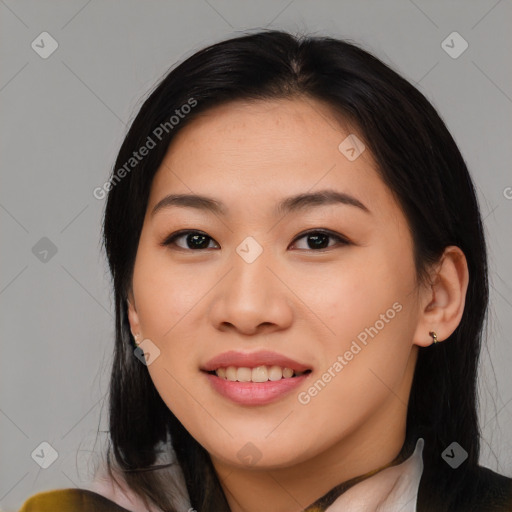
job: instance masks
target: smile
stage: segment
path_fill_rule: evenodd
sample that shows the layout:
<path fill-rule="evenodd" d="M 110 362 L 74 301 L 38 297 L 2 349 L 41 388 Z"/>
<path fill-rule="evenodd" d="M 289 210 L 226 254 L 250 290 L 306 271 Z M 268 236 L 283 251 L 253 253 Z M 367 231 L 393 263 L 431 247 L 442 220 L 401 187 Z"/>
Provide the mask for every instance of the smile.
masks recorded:
<path fill-rule="evenodd" d="M 264 351 L 249 354 L 232 351 L 220 355 L 212 359 L 201 368 L 214 391 L 240 405 L 264 405 L 278 400 L 301 384 L 313 371 L 305 365 L 284 356 L 272 352 Z"/>

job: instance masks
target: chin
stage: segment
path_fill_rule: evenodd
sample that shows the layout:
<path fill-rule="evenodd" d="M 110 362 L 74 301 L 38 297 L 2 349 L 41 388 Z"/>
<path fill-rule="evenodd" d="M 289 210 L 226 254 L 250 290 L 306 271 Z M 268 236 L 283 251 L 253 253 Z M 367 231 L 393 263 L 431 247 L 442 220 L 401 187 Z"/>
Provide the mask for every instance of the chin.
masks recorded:
<path fill-rule="evenodd" d="M 223 443 L 213 442 L 201 443 L 213 459 L 217 459 L 228 465 L 247 469 L 251 468 L 258 469 L 279 469 L 289 467 L 307 460 L 314 455 L 314 447 L 305 445 L 304 431 L 295 436 L 285 432 L 280 436 L 270 439 L 262 438 L 261 433 L 247 431 L 242 434 L 234 435 L 232 439 L 223 439 Z M 315 439 L 317 435 L 310 438 Z"/>

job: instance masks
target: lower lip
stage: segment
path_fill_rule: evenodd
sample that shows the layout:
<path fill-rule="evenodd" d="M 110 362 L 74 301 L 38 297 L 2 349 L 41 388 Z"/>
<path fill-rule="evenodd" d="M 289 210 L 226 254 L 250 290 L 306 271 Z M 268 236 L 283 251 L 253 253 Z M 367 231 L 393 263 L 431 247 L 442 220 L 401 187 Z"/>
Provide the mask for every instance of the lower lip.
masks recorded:
<path fill-rule="evenodd" d="M 285 378 L 278 381 L 267 381 L 262 383 L 246 382 L 230 381 L 208 373 L 205 374 L 215 391 L 236 403 L 243 405 L 264 405 L 276 401 L 303 383 L 310 374 L 305 374 L 297 377 Z"/>

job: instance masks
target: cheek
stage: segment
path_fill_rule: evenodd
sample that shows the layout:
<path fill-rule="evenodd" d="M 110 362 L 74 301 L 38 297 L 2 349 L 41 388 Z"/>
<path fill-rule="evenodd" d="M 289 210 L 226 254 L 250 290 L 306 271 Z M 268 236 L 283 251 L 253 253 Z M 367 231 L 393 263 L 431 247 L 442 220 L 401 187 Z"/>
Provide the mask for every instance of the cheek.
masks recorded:
<path fill-rule="evenodd" d="M 311 431 L 322 429 L 325 443 L 334 439 L 340 439 L 363 426 L 384 403 L 396 402 L 395 405 L 400 411 L 406 399 L 399 398 L 411 352 L 411 342 L 414 330 L 414 308 L 410 305 L 409 290 L 401 284 L 393 286 L 387 279 L 384 286 L 375 287 L 376 273 L 359 274 L 358 279 L 342 280 L 338 283 L 332 283 L 324 295 L 324 313 L 329 312 L 329 326 L 336 335 L 325 336 L 322 351 L 322 366 L 315 378 L 303 391 L 300 402 L 307 421 L 304 426 Z M 338 288 L 346 292 L 347 296 L 335 295 Z M 302 417 L 299 410 L 296 419 Z"/>
<path fill-rule="evenodd" d="M 310 270 L 307 281 L 298 279 L 294 289 L 311 311 L 316 313 L 326 328 L 327 340 L 346 340 L 354 338 L 361 332 L 378 322 L 377 329 L 381 331 L 392 323 L 396 324 L 401 320 L 396 320 L 401 316 L 397 310 L 402 309 L 410 302 L 411 292 L 414 288 L 414 270 L 409 261 L 382 250 L 367 254 L 363 251 L 354 252 L 353 256 L 331 266 L 327 269 L 321 268 Z"/>
<path fill-rule="evenodd" d="M 142 245 L 140 246 L 134 270 L 133 283 L 134 292 L 137 302 L 137 310 L 142 331 L 146 337 L 160 339 L 171 337 L 176 327 L 198 303 L 209 287 L 207 273 L 202 276 L 196 271 L 189 271 L 192 267 L 173 263 L 164 250 Z"/>
<path fill-rule="evenodd" d="M 343 370 L 344 378 L 338 380 L 339 386 L 344 381 L 354 385 L 356 389 L 367 388 L 371 384 L 378 383 L 379 377 L 391 387 L 402 377 L 410 354 L 416 319 L 414 298 L 415 280 L 415 269 L 408 252 L 387 247 L 354 259 L 350 265 L 346 261 L 344 266 L 329 273 L 329 278 L 319 279 L 321 294 L 301 295 L 318 315 L 328 329 L 324 341 L 323 364 L 326 370 L 336 362 L 338 356 L 343 356 L 347 363 Z"/>
<path fill-rule="evenodd" d="M 174 265 L 164 251 L 150 246 L 141 239 L 134 270 L 133 285 L 141 331 L 145 337 L 156 345 L 160 355 L 148 366 L 148 370 L 157 390 L 170 409 L 185 412 L 190 409 L 191 396 L 186 392 L 196 384 L 192 380 L 198 373 L 197 352 L 193 349 L 202 343 L 199 337 L 199 325 L 190 322 L 208 291 L 219 278 L 206 269 L 201 273 L 197 271 L 198 266 Z"/>

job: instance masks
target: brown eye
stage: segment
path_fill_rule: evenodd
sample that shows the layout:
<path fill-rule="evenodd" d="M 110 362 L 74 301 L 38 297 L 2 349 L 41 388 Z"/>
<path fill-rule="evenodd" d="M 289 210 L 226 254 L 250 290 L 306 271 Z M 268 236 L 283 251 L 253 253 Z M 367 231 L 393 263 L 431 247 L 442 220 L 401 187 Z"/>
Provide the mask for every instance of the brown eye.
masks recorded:
<path fill-rule="evenodd" d="M 349 241 L 340 235 L 329 231 L 318 230 L 314 231 L 310 231 L 299 236 L 295 239 L 294 243 L 298 240 L 305 238 L 307 242 L 307 246 L 305 250 L 321 250 L 329 248 L 340 244 L 344 245 L 348 245 Z M 329 239 L 333 239 L 337 242 L 333 245 L 329 245 Z"/>
<path fill-rule="evenodd" d="M 183 230 L 172 234 L 164 240 L 161 245 L 165 246 L 176 245 L 180 248 L 186 250 L 203 250 L 208 248 L 209 241 L 214 240 L 206 234 L 198 231 L 192 230 Z M 185 247 L 178 244 L 176 244 L 176 240 L 180 239 L 185 238 Z"/>

